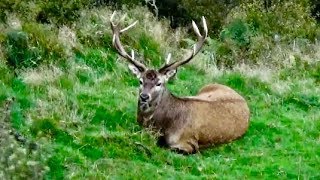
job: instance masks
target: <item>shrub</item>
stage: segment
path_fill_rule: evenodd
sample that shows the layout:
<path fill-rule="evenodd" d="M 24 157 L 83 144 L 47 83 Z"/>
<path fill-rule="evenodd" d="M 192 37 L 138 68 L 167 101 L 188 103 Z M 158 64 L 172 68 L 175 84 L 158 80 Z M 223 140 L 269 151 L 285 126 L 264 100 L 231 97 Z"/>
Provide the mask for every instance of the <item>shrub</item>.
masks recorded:
<path fill-rule="evenodd" d="M 4 44 L 5 54 L 8 65 L 14 68 L 29 67 L 35 67 L 44 61 L 49 61 L 53 58 L 64 58 L 65 54 L 64 50 L 62 46 L 58 41 L 57 35 L 54 31 L 50 26 L 33 23 L 25 23 L 22 28 L 22 30 L 8 30 L 5 36 Z"/>
<path fill-rule="evenodd" d="M 42 179 L 44 175 L 48 170 L 48 167 L 45 166 L 43 162 L 45 162 L 49 154 L 47 150 L 22 136 L 11 127 L 10 121 L 12 121 L 13 116 L 11 110 L 13 109 L 14 99 L 9 99 L 1 101 L 0 108 L 0 117 L 2 121 L 0 123 L 0 154 L 1 152 L 0 161 L 0 179 L 22 179 L 26 178 L 35 179 Z"/>
<path fill-rule="evenodd" d="M 280 35 L 283 40 L 287 40 L 297 38 L 307 38 L 313 41 L 317 35 L 317 31 L 316 24 L 315 20 L 310 16 L 310 10 L 309 6 L 306 6 L 304 1 L 291 2 L 282 2 L 276 3 L 271 6 L 266 10 L 264 7 L 263 2 L 258 1 L 254 1 L 251 3 L 244 3 L 237 7 L 232 10 L 227 19 L 228 22 L 234 21 L 236 19 L 241 19 L 249 25 L 250 29 L 267 35 L 272 37 L 276 35 Z"/>
<path fill-rule="evenodd" d="M 111 16 L 112 11 L 106 8 L 100 8 L 102 9 L 86 10 L 82 10 L 79 18 L 74 24 L 75 34 L 76 34 L 79 41 L 82 45 L 89 47 L 96 47 L 101 46 L 106 47 L 110 47 L 111 37 L 111 31 L 109 27 L 110 26 L 107 18 Z"/>
<path fill-rule="evenodd" d="M 92 5 L 92 1 L 90 0 L 89 1 L 85 0 L 70 0 L 72 1 L 57 0 L 53 1 L 47 0 L 43 1 L 39 1 L 38 3 L 40 4 L 41 10 L 38 15 L 37 20 L 41 22 L 50 22 L 59 25 L 70 25 L 80 17 L 80 11 L 89 7 Z"/>
<path fill-rule="evenodd" d="M 250 43 L 250 34 L 249 30 L 248 25 L 241 20 L 239 19 L 235 19 L 235 20 L 225 27 L 220 34 L 221 39 L 224 40 L 229 39 L 233 40 L 236 45 L 240 47 L 245 47 L 249 45 Z"/>
<path fill-rule="evenodd" d="M 310 15 L 309 5 L 307 1 L 283 2 L 272 2 L 273 4 L 266 5 L 259 1 L 245 1 L 239 6 L 233 9 L 228 16 L 220 34 L 220 38 L 221 42 L 217 44 L 215 50 L 218 60 L 217 64 L 229 67 L 233 67 L 233 65 L 241 63 L 258 64 L 271 64 L 279 66 L 285 66 L 287 59 L 295 53 L 287 47 L 293 41 L 306 42 L 309 44 L 319 36 L 319 28 L 317 28 L 315 20 Z M 299 48 L 303 48 L 305 46 L 299 46 Z M 305 52 L 309 54 L 313 52 Z M 311 48 L 305 47 L 310 50 Z"/>
<path fill-rule="evenodd" d="M 5 130 L 1 129 L 0 153 L 2 154 L 0 158 L 0 179 L 22 179 L 26 178 L 35 179 L 42 179 L 45 174 L 49 169 L 44 165 L 43 161 L 46 161 L 46 155 L 41 148 L 35 151 L 30 150 L 30 147 L 26 146 L 22 146 L 9 134 L 10 130 L 5 129 Z"/>
<path fill-rule="evenodd" d="M 39 52 L 39 50 L 35 48 L 31 48 L 29 45 L 29 41 L 28 34 L 22 31 L 12 31 L 7 33 L 5 47 L 6 47 L 6 51 L 7 61 L 9 65 L 15 68 L 25 66 L 23 67 L 28 67 L 35 66 L 40 57 Z"/>
<path fill-rule="evenodd" d="M 46 59 L 57 58 L 62 58 L 65 56 L 65 52 L 61 42 L 59 42 L 58 34 L 58 30 L 53 26 L 48 25 L 44 25 L 36 23 L 25 23 L 23 26 L 23 30 L 28 33 L 30 42 L 31 45 L 38 48 L 42 53 L 42 60 Z"/>
<path fill-rule="evenodd" d="M 39 8 L 33 1 L 29 1 L 11 0 L 1 0 L 0 3 L 0 22 L 6 22 L 9 15 L 12 14 L 16 14 L 20 17 L 18 18 L 22 18 L 27 21 L 34 19 L 38 12 Z"/>
<path fill-rule="evenodd" d="M 190 16 L 190 19 L 200 19 L 201 16 L 205 16 L 208 22 L 208 26 L 210 31 L 216 34 L 221 30 L 221 28 L 224 24 L 224 19 L 227 15 L 231 9 L 239 3 L 238 1 L 234 1 L 230 2 L 217 0 L 210 1 L 204 0 L 197 1 L 191 0 L 181 0 L 181 4 L 187 11 Z"/>
<path fill-rule="evenodd" d="M 13 13 L 18 15 L 22 19 L 28 21 L 36 21 L 42 23 L 53 23 L 59 25 L 71 25 L 73 21 L 77 20 L 80 15 L 80 11 L 87 8 L 92 7 L 99 0 L 73 0 L 69 1 L 57 0 L 49 1 L 51 0 L 43 0 L 45 1 L 39 0 L 23 1 L 15 0 L 4 0 L 0 2 L 0 21 L 5 22 L 9 14 Z"/>
<path fill-rule="evenodd" d="M 310 0 L 310 2 L 312 9 L 312 13 L 313 17 L 315 17 L 319 23 L 320 21 L 320 1 L 316 0 Z"/>

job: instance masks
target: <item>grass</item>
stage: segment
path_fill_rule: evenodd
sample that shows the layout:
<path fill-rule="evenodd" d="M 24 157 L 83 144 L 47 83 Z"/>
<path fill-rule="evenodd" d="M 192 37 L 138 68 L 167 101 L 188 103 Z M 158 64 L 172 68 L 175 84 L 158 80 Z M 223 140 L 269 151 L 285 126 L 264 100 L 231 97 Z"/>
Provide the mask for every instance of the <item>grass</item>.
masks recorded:
<path fill-rule="evenodd" d="M 301 58 L 296 66 L 290 65 L 279 68 L 265 65 L 257 66 L 239 65 L 231 70 L 220 69 L 210 63 L 202 63 L 212 59 L 209 53 L 201 53 L 191 64 L 179 69 L 176 79 L 167 85 L 174 94 L 181 96 L 195 95 L 203 85 L 216 82 L 227 85 L 233 88 L 247 99 L 251 112 L 250 128 L 244 137 L 231 143 L 210 148 L 193 155 L 185 156 L 157 146 L 155 137 L 136 123 L 137 96 L 138 80 L 130 73 L 124 60 L 118 56 L 110 46 L 110 37 L 106 36 L 99 37 L 97 33 L 89 37 L 90 31 L 95 32 L 97 27 L 105 30 L 106 22 L 99 22 L 100 26 L 93 26 L 84 30 L 79 27 L 80 41 L 73 37 L 62 44 L 68 47 L 67 56 L 47 56 L 56 60 L 55 62 L 39 64 L 33 68 L 11 69 L 0 59 L 0 111 L 0 154 L 4 154 L 0 159 L 0 178 L 8 179 L 12 178 L 79 179 L 170 179 L 255 179 L 259 178 L 266 179 L 320 179 L 320 157 L 320 101 L 318 52 L 318 44 L 312 45 L 316 52 L 313 58 L 303 51 L 295 53 Z M 155 36 L 147 36 L 143 32 L 132 45 L 147 58 L 157 61 L 147 63 L 157 66 L 161 60 L 159 54 L 163 55 L 174 41 L 172 37 L 167 35 Z M 271 56 L 271 60 L 288 59 L 292 53 L 289 46 L 285 49 L 279 46 Z M 27 139 L 23 144 L 12 136 L 12 132 L 17 132 Z M 151 27 L 153 22 L 148 25 L 152 32 L 162 32 L 158 28 L 163 26 L 158 24 Z M 302 67 L 300 66 L 304 58 L 314 62 Z M 102 43 L 95 46 L 89 42 L 102 38 Z M 73 30 L 63 27 L 66 34 L 72 34 Z M 37 148 L 31 148 L 33 143 L 37 143 Z M 108 28 L 102 34 L 110 33 Z M 160 45 L 158 41 L 168 41 Z M 110 15 L 101 10 L 101 14 Z M 177 52 L 175 44 L 172 49 Z M 169 31 L 165 27 L 162 31 Z M 151 21 L 149 16 L 146 21 Z M 206 47 L 208 52 L 211 47 Z M 63 32 L 58 32 L 63 36 Z"/>
<path fill-rule="evenodd" d="M 152 135 L 139 127 L 135 121 L 138 81 L 131 76 L 122 62 L 117 62 L 115 55 L 110 54 L 106 60 L 105 66 L 96 66 L 105 52 L 93 49 L 84 57 L 75 57 L 68 70 L 64 70 L 60 67 L 48 66 L 39 67 L 37 71 L 23 71 L 14 79 L 10 87 L 4 84 L 8 97 L 15 97 L 16 101 L 11 108 L 11 125 L 22 132 L 26 136 L 36 142 L 40 139 L 46 139 L 41 146 L 49 151 L 47 161 L 38 160 L 50 169 L 44 176 L 49 179 L 70 178 L 126 178 L 130 179 L 143 178 L 182 178 L 193 179 L 201 177 L 206 179 L 217 178 L 230 179 L 235 178 L 319 178 L 320 150 L 320 139 L 319 135 L 320 123 L 320 98 L 317 87 L 313 86 L 315 79 L 311 76 L 301 79 L 294 79 L 288 91 L 281 95 L 272 87 L 272 82 L 264 82 L 257 77 L 248 77 L 244 74 L 236 71 L 226 72 L 221 76 L 217 77 L 210 76 L 190 66 L 180 69 L 176 81 L 169 84 L 169 88 L 177 95 L 193 95 L 205 84 L 215 82 L 223 83 L 235 89 L 247 99 L 251 110 L 251 122 L 249 130 L 243 138 L 226 145 L 210 148 L 194 155 L 184 156 L 156 146 L 156 141 Z M 308 93 L 304 92 L 306 87 L 310 88 Z M 96 58 L 97 62 L 90 63 Z M 108 62 L 113 63 L 109 68 Z"/>

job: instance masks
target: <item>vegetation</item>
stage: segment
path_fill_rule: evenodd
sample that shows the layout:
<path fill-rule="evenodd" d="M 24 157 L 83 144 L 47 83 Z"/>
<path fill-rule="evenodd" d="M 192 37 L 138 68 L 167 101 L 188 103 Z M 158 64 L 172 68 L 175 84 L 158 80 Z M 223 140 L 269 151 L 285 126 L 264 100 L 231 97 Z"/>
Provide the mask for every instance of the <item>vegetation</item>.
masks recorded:
<path fill-rule="evenodd" d="M 157 178 L 205 179 L 220 178 L 226 179 L 243 178 L 289 178 L 318 179 L 320 166 L 320 62 L 319 25 L 311 15 L 311 9 L 304 4 L 293 1 L 270 7 L 268 11 L 261 11 L 261 4 L 254 1 L 233 6 L 220 23 L 216 32 L 212 33 L 204 50 L 188 65 L 179 69 L 176 79 L 168 85 L 173 93 L 180 96 L 195 95 L 203 85 L 216 82 L 227 85 L 235 89 L 248 100 L 251 111 L 251 123 L 248 131 L 244 137 L 231 143 L 207 149 L 197 154 L 186 156 L 158 147 L 154 136 L 148 131 L 138 126 L 135 120 L 138 82 L 128 70 L 126 62 L 118 56 L 111 46 L 111 33 L 108 20 L 114 8 L 101 1 L 99 6 L 90 4 L 91 1 L 52 1 L 48 4 L 36 0 L 20 3 L 11 0 L 10 11 L 7 6 L 9 3 L 0 2 L 0 150 L 0 179 L 30 179 L 113 178 L 144 179 Z M 167 53 L 173 52 L 173 59 L 179 59 L 195 41 L 185 27 L 172 30 L 168 19 L 159 20 L 145 7 L 140 6 L 130 7 L 118 5 L 119 15 L 128 14 L 123 24 L 129 24 L 138 18 L 139 24 L 123 37 L 124 43 L 136 51 L 139 58 L 152 67 L 159 67 Z M 202 16 L 200 12 L 194 16 Z M 212 25 L 216 22 L 208 20 Z"/>

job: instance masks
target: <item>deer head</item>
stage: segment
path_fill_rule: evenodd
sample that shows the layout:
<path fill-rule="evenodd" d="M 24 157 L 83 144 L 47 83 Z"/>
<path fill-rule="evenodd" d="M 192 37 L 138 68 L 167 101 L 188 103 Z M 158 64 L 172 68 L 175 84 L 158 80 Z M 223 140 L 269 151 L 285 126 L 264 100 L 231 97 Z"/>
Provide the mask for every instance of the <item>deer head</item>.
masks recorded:
<path fill-rule="evenodd" d="M 115 15 L 115 11 L 110 18 L 111 29 L 113 33 L 112 42 L 113 46 L 117 51 L 119 55 L 128 60 L 129 64 L 129 68 L 136 77 L 140 79 L 139 100 L 139 106 L 141 111 L 148 111 L 153 109 L 158 104 L 162 97 L 166 89 L 165 84 L 168 80 L 176 74 L 178 67 L 187 63 L 198 53 L 203 46 L 208 34 L 208 31 L 206 21 L 204 17 L 202 17 L 202 21 L 204 30 L 204 35 L 201 35 L 196 23 L 192 21 L 193 28 L 198 38 L 198 42 L 194 45 L 192 51 L 188 54 L 186 58 L 180 61 L 177 61 L 170 63 L 169 62 L 171 58 L 171 54 L 170 53 L 166 59 L 166 63 L 158 70 L 148 68 L 142 63 L 136 60 L 135 59 L 133 50 L 131 51 L 131 55 L 128 54 L 122 45 L 120 39 L 120 35 L 124 32 L 136 25 L 138 21 L 136 21 L 127 27 L 122 29 L 120 28 L 119 23 L 115 24 L 113 21 Z"/>

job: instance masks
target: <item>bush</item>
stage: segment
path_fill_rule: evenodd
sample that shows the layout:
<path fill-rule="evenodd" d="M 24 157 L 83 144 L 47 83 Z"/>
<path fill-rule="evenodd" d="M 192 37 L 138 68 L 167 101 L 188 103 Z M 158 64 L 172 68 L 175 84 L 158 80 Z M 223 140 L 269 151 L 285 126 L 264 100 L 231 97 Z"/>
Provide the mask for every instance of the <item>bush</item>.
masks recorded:
<path fill-rule="evenodd" d="M 44 61 L 49 61 L 54 58 L 64 59 L 65 53 L 63 48 L 59 42 L 56 34 L 53 29 L 48 26 L 34 23 L 27 23 L 23 25 L 22 30 L 10 30 L 6 33 L 4 43 L 5 55 L 8 65 L 14 68 L 29 67 L 35 67 Z"/>
<path fill-rule="evenodd" d="M 29 21 L 35 18 L 35 17 L 38 12 L 38 6 L 36 5 L 31 1 L 10 0 L 9 0 L 1 0 L 0 3 L 0 22 L 6 22 L 9 14 L 14 13 L 12 14 L 16 14 L 21 18 L 22 18 L 27 21 Z"/>
<path fill-rule="evenodd" d="M 8 15 L 12 13 L 17 14 L 19 18 L 29 22 L 32 21 L 36 21 L 42 23 L 53 23 L 59 25 L 71 25 L 74 21 L 78 19 L 80 15 L 80 11 L 87 8 L 93 7 L 98 0 L 73 0 L 69 1 L 57 0 L 52 1 L 48 0 L 43 0 L 45 1 L 39 0 L 24 1 L 16 0 L 4 0 L 0 2 L 0 21 L 6 22 Z"/>
<path fill-rule="evenodd" d="M 53 58 L 64 58 L 66 54 L 61 42 L 59 42 L 58 33 L 58 29 L 54 26 L 46 25 L 35 23 L 25 23 L 22 28 L 29 36 L 30 45 L 37 48 L 41 51 L 41 60 L 49 60 Z"/>
<path fill-rule="evenodd" d="M 227 20 L 229 23 L 235 19 L 241 19 L 249 25 L 250 29 L 267 35 L 272 37 L 276 35 L 280 35 L 282 40 L 288 40 L 296 38 L 306 38 L 312 40 L 314 40 L 317 35 L 317 31 L 316 24 L 315 20 L 310 16 L 310 7 L 306 5 L 304 1 L 294 2 L 282 2 L 276 3 L 271 6 L 266 10 L 264 7 L 263 2 L 257 1 L 252 2 L 254 3 L 243 3 L 238 7 L 233 9 L 229 15 Z"/>
<path fill-rule="evenodd" d="M 239 19 L 235 19 L 235 20 L 225 27 L 220 34 L 220 38 L 223 40 L 229 39 L 233 40 L 235 44 L 239 47 L 245 47 L 249 45 L 250 43 L 250 34 L 249 30 L 248 25 L 241 20 Z"/>
<path fill-rule="evenodd" d="M 312 6 L 312 11 L 311 11 L 314 18 L 316 18 L 319 23 L 320 21 L 320 1 L 316 0 L 310 0 L 311 8 Z"/>
<path fill-rule="evenodd" d="M 15 68 L 20 67 L 30 67 L 35 66 L 40 57 L 39 52 L 39 50 L 35 48 L 31 48 L 29 45 L 29 41 L 28 34 L 22 31 L 12 31 L 7 33 L 5 47 L 6 47 L 6 51 L 7 61 L 9 65 Z"/>
<path fill-rule="evenodd" d="M 48 22 L 56 24 L 60 26 L 61 25 L 70 25 L 80 17 L 80 11 L 89 7 L 93 4 L 91 0 L 73 0 L 69 1 L 61 0 L 49 1 L 51 0 L 44 0 L 46 1 L 41 1 L 39 2 L 41 9 L 41 10 L 38 15 L 37 20 L 40 22 Z"/>
<path fill-rule="evenodd" d="M 240 63 L 259 64 L 268 64 L 279 65 L 281 66 L 286 63 L 283 57 L 292 56 L 293 51 L 285 47 L 297 40 L 309 42 L 306 44 L 316 40 L 317 36 L 319 36 L 319 28 L 317 28 L 315 20 L 310 15 L 310 9 L 307 1 L 287 2 L 271 2 L 274 4 L 263 4 L 263 2 L 257 1 L 250 2 L 244 2 L 239 6 L 233 9 L 228 16 L 220 34 L 220 41 L 216 46 L 215 51 L 217 58 L 217 64 L 230 67 Z M 305 52 L 309 54 L 313 52 Z M 299 46 L 301 49 L 303 46 Z M 279 55 L 272 54 L 274 53 Z"/>
<path fill-rule="evenodd" d="M 221 28 L 224 24 L 224 20 L 227 15 L 232 8 L 239 4 L 238 0 L 234 1 L 227 1 L 215 0 L 211 1 L 203 0 L 198 1 L 192 0 L 181 0 L 181 4 L 186 10 L 189 15 L 190 15 L 190 19 L 200 19 L 202 15 L 206 17 L 208 23 L 208 27 L 210 31 L 216 34 L 221 30 Z"/>

